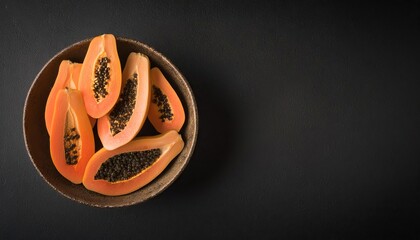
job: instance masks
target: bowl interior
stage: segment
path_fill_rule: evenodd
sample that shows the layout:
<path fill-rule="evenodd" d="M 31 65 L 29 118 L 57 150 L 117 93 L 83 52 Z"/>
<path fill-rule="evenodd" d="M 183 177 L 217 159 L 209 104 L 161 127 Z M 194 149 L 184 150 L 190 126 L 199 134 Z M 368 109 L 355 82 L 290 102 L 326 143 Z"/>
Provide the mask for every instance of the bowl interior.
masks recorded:
<path fill-rule="evenodd" d="M 115 207 L 131 205 L 142 202 L 156 195 L 165 189 L 178 177 L 189 161 L 194 149 L 198 131 L 198 119 L 196 103 L 191 89 L 185 78 L 169 60 L 160 53 L 145 44 L 133 40 L 117 37 L 117 46 L 122 68 L 130 52 L 139 52 L 145 54 L 149 57 L 152 66 L 159 67 L 173 87 L 182 101 L 185 110 L 186 118 L 185 123 L 180 132 L 185 143 L 184 149 L 158 177 L 146 186 L 130 194 L 113 197 L 106 196 L 89 191 L 82 185 L 75 185 L 60 175 L 53 165 L 50 155 L 49 146 L 49 136 L 46 129 L 44 117 L 45 105 L 50 91 L 54 83 L 61 60 L 67 60 L 82 63 L 91 39 L 84 40 L 72 45 L 58 53 L 44 66 L 35 79 L 28 93 L 24 109 L 23 125 L 25 142 L 29 155 L 34 165 L 42 177 L 56 190 L 65 196 L 78 202 L 93 206 L 104 207 Z M 155 132 L 147 121 L 139 135 L 151 135 Z M 97 148 L 101 147 L 98 137 L 96 140 Z M 96 137 L 96 128 L 94 128 Z"/>

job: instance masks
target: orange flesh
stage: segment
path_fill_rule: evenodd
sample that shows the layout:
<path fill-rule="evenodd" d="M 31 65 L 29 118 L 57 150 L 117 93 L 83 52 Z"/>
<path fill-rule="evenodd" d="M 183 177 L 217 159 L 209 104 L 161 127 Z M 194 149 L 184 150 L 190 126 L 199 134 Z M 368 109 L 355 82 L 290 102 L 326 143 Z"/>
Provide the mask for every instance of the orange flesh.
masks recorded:
<path fill-rule="evenodd" d="M 178 96 L 175 91 L 165 77 L 161 71 L 156 67 L 155 67 L 150 70 L 150 77 L 152 85 L 160 89 L 163 94 L 166 95 L 172 114 L 173 114 L 172 119 L 166 119 L 163 122 L 161 118 L 161 113 L 159 112 L 159 108 L 157 104 L 152 102 L 149 109 L 148 118 L 156 130 L 161 133 L 164 133 L 171 130 L 175 130 L 179 132 L 183 125 L 185 121 L 185 113 L 181 102 Z M 152 100 L 154 98 L 152 90 Z"/>
<path fill-rule="evenodd" d="M 83 179 L 83 184 L 87 189 L 104 195 L 115 196 L 127 194 L 137 190 L 149 183 L 158 176 L 181 151 L 184 147 L 184 143 L 180 135 L 175 131 L 170 131 L 165 134 L 151 137 L 142 137 L 134 140 L 119 148 L 110 151 L 103 148 L 94 154 L 87 165 Z M 160 156 L 152 165 L 145 169 L 135 176 L 127 180 L 112 183 L 105 180 L 95 180 L 94 177 L 103 163 L 110 158 L 116 155 L 127 152 L 145 151 L 146 150 L 155 149 L 159 148 L 162 152 Z"/>
<path fill-rule="evenodd" d="M 73 89 L 78 89 L 78 85 L 80 73 L 82 66 L 82 64 L 80 63 L 73 63 L 73 67 L 72 76 L 67 84 L 66 84 L 68 88 Z M 88 115 L 92 128 L 94 127 L 96 123 L 96 119 L 93 118 Z"/>
<path fill-rule="evenodd" d="M 87 113 L 94 118 L 100 118 L 110 111 L 118 99 L 121 87 L 121 67 L 117 49 L 115 37 L 111 34 L 104 34 L 93 39 L 90 44 L 81 69 L 79 82 L 78 85 L 78 89 L 82 91 Z M 98 64 L 98 60 L 105 57 L 106 57 L 111 61 L 108 63 L 109 71 L 109 78 L 105 87 L 105 89 L 108 93 L 107 95 L 98 99 L 95 96 L 94 90 L 95 74 L 95 69 Z"/>
<path fill-rule="evenodd" d="M 139 53 L 131 53 L 128 58 L 123 74 L 122 92 L 128 79 L 132 78 L 134 74 L 137 74 L 137 87 L 135 107 L 133 108 L 133 112 L 125 127 L 118 133 L 114 135 L 111 131 L 110 114 L 112 111 L 101 118 L 99 118 L 97 123 L 98 133 L 104 148 L 111 150 L 115 149 L 131 141 L 139 132 L 145 121 L 149 107 L 150 89 L 149 71 L 150 65 L 148 57 Z"/>
<path fill-rule="evenodd" d="M 66 89 L 58 91 L 54 107 L 53 121 L 51 126 L 50 145 L 50 152 L 53 163 L 60 174 L 75 184 L 81 184 L 86 165 L 90 158 L 95 153 L 95 147 L 93 134 L 90 122 L 83 103 L 82 95 L 79 90 Z M 74 127 L 77 131 L 80 137 L 76 142 L 76 147 L 78 154 L 77 164 L 73 165 L 66 164 L 65 149 L 65 142 L 64 140 L 65 132 Z"/>
<path fill-rule="evenodd" d="M 78 63 L 73 63 L 69 60 L 65 60 L 61 62 L 57 76 L 57 77 L 48 97 L 45 110 L 45 117 L 46 127 L 49 134 L 51 133 L 51 127 L 55 101 L 57 94 L 61 89 L 67 88 L 76 89 L 80 71 L 82 65 Z"/>
<path fill-rule="evenodd" d="M 71 72 L 71 76 L 68 80 L 66 84 L 66 88 L 67 87 L 71 89 L 77 89 L 78 87 L 78 85 L 79 77 L 82 65 L 81 63 L 73 63 L 72 65 L 73 67 Z"/>

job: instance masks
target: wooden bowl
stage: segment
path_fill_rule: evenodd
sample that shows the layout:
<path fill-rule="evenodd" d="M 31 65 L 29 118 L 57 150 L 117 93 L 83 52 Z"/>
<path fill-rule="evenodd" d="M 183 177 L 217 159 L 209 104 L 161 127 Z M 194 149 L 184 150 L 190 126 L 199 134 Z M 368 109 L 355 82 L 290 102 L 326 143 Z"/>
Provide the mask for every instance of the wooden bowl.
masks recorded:
<path fill-rule="evenodd" d="M 36 77 L 27 95 L 24 108 L 23 125 L 26 148 L 33 164 L 45 181 L 54 189 L 63 195 L 75 201 L 92 206 L 103 207 L 118 207 L 136 204 L 152 198 L 163 191 L 174 182 L 186 166 L 193 153 L 198 133 L 198 117 L 197 108 L 193 93 L 186 79 L 174 65 L 163 55 L 144 43 L 124 38 L 117 37 L 117 46 L 122 68 L 130 52 L 139 52 L 145 54 L 149 57 L 152 66 L 159 67 L 173 87 L 182 101 L 185 110 L 186 118 L 185 123 L 180 132 L 185 143 L 185 147 L 182 151 L 159 176 L 146 186 L 130 194 L 114 197 L 106 196 L 89 191 L 81 184 L 77 185 L 72 183 L 59 174 L 51 161 L 49 146 L 49 136 L 46 129 L 44 114 L 47 98 L 56 78 L 61 60 L 67 60 L 82 63 L 91 39 L 87 39 L 74 44 L 64 49 L 49 60 Z M 150 129 L 144 130 L 150 134 Z M 96 144 L 99 140 L 95 138 Z M 141 130 L 140 135 L 145 131 Z"/>

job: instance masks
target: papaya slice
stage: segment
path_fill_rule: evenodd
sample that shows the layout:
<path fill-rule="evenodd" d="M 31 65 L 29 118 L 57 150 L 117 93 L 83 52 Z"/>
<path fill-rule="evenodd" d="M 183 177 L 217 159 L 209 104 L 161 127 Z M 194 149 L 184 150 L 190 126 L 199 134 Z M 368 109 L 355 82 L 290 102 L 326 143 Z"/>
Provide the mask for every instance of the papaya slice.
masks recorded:
<path fill-rule="evenodd" d="M 51 131 L 51 126 L 54 109 L 55 100 L 57 95 L 59 91 L 66 88 L 70 88 L 75 89 L 77 88 L 80 71 L 82 64 L 78 63 L 74 63 L 68 60 L 63 60 L 60 64 L 58 73 L 54 84 L 51 90 L 47 100 L 45 111 L 45 121 L 47 130 L 50 135 Z"/>
<path fill-rule="evenodd" d="M 82 183 L 83 176 L 87 163 L 95 151 L 94 137 L 90 121 L 86 112 L 81 92 L 77 90 L 66 88 L 58 91 L 56 98 L 51 126 L 50 145 L 50 152 L 53 163 L 60 174 L 72 182 L 76 184 Z"/>
<path fill-rule="evenodd" d="M 82 66 L 82 64 L 80 63 L 73 63 L 73 69 L 72 76 L 66 87 L 72 89 L 78 89 L 78 85 L 80 73 Z M 88 115 L 88 116 L 92 129 L 95 125 L 97 120 Z"/>
<path fill-rule="evenodd" d="M 128 56 L 127 61 L 122 74 L 122 88 L 119 99 L 112 110 L 104 116 L 98 119 L 97 127 L 99 136 L 104 148 L 111 150 L 115 149 L 129 142 L 138 134 L 146 119 L 149 106 L 150 92 L 150 84 L 149 75 L 150 65 L 149 58 L 145 55 L 133 52 Z"/>
<path fill-rule="evenodd" d="M 121 71 L 120 60 L 118 55 L 115 37 L 111 34 L 103 34 L 92 39 L 89 45 L 81 70 L 78 88 L 82 93 L 88 115 L 94 118 L 100 118 L 110 111 L 117 101 L 120 93 L 121 85 Z"/>
<path fill-rule="evenodd" d="M 150 70 L 150 75 L 152 86 L 152 93 L 151 102 L 148 114 L 148 118 L 151 123 L 158 132 L 162 133 L 166 132 L 170 130 L 175 130 L 179 132 L 183 125 L 185 121 L 185 115 L 183 107 L 181 102 L 178 96 L 159 68 L 155 67 Z"/>
<path fill-rule="evenodd" d="M 149 183 L 158 176 L 181 151 L 184 145 L 182 138 L 176 131 L 170 131 L 166 133 L 157 136 L 141 137 L 135 139 L 119 148 L 112 150 L 108 150 L 103 148 L 94 154 L 87 165 L 83 179 L 83 184 L 87 189 L 104 195 L 113 196 L 128 194 L 139 189 Z"/>

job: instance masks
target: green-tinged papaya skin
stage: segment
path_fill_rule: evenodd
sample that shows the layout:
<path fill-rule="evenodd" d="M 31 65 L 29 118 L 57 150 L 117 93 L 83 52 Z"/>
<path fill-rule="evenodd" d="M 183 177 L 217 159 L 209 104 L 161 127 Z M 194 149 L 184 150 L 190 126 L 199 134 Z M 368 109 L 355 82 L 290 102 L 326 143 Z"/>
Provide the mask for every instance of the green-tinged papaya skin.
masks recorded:
<path fill-rule="evenodd" d="M 81 184 L 87 163 L 95 151 L 94 137 L 91 124 L 87 115 L 80 91 L 66 88 L 58 91 L 56 98 L 51 126 L 50 143 L 50 153 L 54 165 L 60 174 L 70 181 L 76 184 Z"/>
<path fill-rule="evenodd" d="M 109 112 L 118 100 L 121 88 L 121 67 L 115 37 L 111 34 L 105 34 L 93 38 L 90 43 L 81 69 L 78 88 L 82 93 L 87 113 L 93 118 L 100 118 Z"/>
<path fill-rule="evenodd" d="M 108 150 L 103 148 L 94 154 L 87 165 L 83 179 L 83 184 L 87 189 L 104 195 L 113 196 L 128 194 L 141 188 L 155 179 L 182 150 L 184 146 L 184 142 L 179 134 L 175 131 L 171 131 L 157 136 L 145 137 L 140 137 L 133 140 L 119 148 L 112 150 Z"/>
<path fill-rule="evenodd" d="M 151 102 L 148 114 L 148 118 L 151 123 L 158 132 L 162 133 L 166 132 L 170 130 L 175 130 L 179 132 L 183 125 L 185 121 L 185 113 L 181 102 L 178 96 L 159 68 L 155 67 L 150 70 L 150 76 L 152 87 L 152 91 Z"/>
<path fill-rule="evenodd" d="M 122 76 L 122 86 L 120 96 L 113 109 L 106 115 L 98 119 L 97 126 L 99 136 L 104 148 L 111 150 L 115 149 L 129 142 L 137 135 L 144 123 L 148 112 L 151 89 L 150 78 L 149 80 L 150 63 L 148 57 L 142 54 L 132 52 L 128 57 Z"/>

